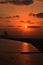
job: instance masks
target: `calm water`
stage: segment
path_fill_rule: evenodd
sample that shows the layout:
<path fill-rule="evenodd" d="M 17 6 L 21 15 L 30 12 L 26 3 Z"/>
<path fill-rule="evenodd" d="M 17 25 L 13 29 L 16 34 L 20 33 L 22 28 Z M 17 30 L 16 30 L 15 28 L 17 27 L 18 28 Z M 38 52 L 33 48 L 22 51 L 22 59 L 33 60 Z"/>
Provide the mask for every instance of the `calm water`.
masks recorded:
<path fill-rule="evenodd" d="M 4 39 L 0 39 L 0 65 L 43 65 L 43 53 L 33 53 L 21 54 L 21 52 L 37 52 L 39 50 L 37 49 L 29 43 L 21 42 L 17 41 L 13 41 Z"/>

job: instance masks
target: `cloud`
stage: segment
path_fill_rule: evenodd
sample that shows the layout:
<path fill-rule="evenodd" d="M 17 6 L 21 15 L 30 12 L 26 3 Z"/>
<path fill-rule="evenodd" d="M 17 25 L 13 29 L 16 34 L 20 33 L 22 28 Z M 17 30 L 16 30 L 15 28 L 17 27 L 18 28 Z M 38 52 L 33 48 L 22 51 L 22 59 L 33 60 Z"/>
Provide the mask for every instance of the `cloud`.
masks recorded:
<path fill-rule="evenodd" d="M 18 27 L 21 28 L 19 27 L 23 27 L 19 25 Z"/>
<path fill-rule="evenodd" d="M 16 16 L 11 16 L 1 17 L 0 15 L 0 19 L 8 19 L 15 18 L 19 18 L 21 16 L 18 15 L 14 15 Z"/>
<path fill-rule="evenodd" d="M 33 3 L 33 0 L 25 0 L 24 3 L 24 4 L 28 4 L 26 5 L 31 4 Z"/>
<path fill-rule="evenodd" d="M 15 18 L 19 18 L 19 15 L 14 15 L 16 16 L 10 16 L 4 17 L 7 19 Z"/>
<path fill-rule="evenodd" d="M 13 18 L 10 16 L 4 18 L 8 19 Z"/>
<path fill-rule="evenodd" d="M 33 3 L 33 2 L 33 0 L 12 0 L 8 2 L 18 5 L 23 5 L 21 4 L 28 5 Z"/>
<path fill-rule="evenodd" d="M 20 22 L 24 22 L 22 19 Z"/>
<path fill-rule="evenodd" d="M 27 20 L 26 23 L 30 24 L 34 24 L 34 22 L 32 22 L 29 20 Z M 22 19 L 20 22 L 25 23 Z"/>
<path fill-rule="evenodd" d="M 14 16 L 18 18 L 19 18 L 19 15 Z"/>
<path fill-rule="evenodd" d="M 27 28 L 40 28 L 40 26 L 27 26 Z"/>
<path fill-rule="evenodd" d="M 39 18 L 43 18 L 43 13 L 39 13 L 35 14 L 34 13 L 30 13 L 29 16 L 34 16 Z"/>
<path fill-rule="evenodd" d="M 35 17 L 42 18 L 43 18 L 43 13 L 39 13 L 35 15 L 37 16 Z"/>
<path fill-rule="evenodd" d="M 29 16 L 35 16 L 35 14 L 34 13 L 30 13 Z"/>
<path fill-rule="evenodd" d="M 35 23 L 28 20 L 27 23 L 32 24 L 33 24 Z"/>

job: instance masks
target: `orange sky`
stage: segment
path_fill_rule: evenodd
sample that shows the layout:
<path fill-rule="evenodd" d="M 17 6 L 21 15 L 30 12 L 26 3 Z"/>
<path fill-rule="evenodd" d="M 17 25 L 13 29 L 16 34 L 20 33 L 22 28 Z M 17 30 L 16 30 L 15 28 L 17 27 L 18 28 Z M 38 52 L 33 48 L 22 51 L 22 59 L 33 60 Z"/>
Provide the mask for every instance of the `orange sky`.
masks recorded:
<path fill-rule="evenodd" d="M 1 18 L 0 19 L 0 35 L 3 34 L 3 33 L 5 30 L 9 32 L 7 33 L 12 36 L 13 35 L 15 37 L 26 37 L 24 38 L 29 37 L 30 39 L 30 37 L 34 38 L 38 38 L 43 37 L 43 22 L 42 23 L 39 21 L 43 21 L 43 19 L 43 18 L 38 18 L 33 16 L 29 16 L 30 13 L 36 13 L 43 12 L 43 3 L 36 0 L 34 0 L 34 3 L 30 5 L 19 5 L 21 6 L 17 5 L 9 4 L 10 3 L 6 4 L 0 4 L 0 17 L 3 17 Z M 39 26 L 42 28 L 25 28 L 25 26 Z M 19 15 L 19 17 L 14 17 L 12 16 L 17 16 L 15 15 Z M 8 19 L 5 17 L 8 17 L 10 16 L 12 17 Z M 24 21 L 24 22 L 23 23 L 23 21 Z M 31 22 L 28 22 L 29 21 Z"/>

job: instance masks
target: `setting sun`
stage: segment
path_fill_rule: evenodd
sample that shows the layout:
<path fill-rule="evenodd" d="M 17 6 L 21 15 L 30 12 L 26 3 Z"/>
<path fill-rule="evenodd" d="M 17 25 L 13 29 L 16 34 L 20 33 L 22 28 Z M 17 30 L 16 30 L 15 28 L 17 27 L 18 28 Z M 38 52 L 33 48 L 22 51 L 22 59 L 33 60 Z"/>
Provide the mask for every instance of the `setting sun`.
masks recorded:
<path fill-rule="evenodd" d="M 24 27 L 27 28 L 27 26 Z"/>

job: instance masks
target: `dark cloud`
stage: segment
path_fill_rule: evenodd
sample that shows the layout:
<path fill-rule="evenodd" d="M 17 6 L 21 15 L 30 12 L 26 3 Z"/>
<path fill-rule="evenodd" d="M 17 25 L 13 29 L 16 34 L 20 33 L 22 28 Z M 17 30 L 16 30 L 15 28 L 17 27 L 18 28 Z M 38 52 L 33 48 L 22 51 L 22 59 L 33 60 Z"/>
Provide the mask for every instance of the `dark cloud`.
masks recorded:
<path fill-rule="evenodd" d="M 23 27 L 19 25 L 18 27 Z"/>
<path fill-rule="evenodd" d="M 15 18 L 19 18 L 21 16 L 18 15 L 14 15 L 16 16 L 11 16 L 1 17 L 0 15 L 0 19 L 8 19 Z"/>
<path fill-rule="evenodd" d="M 36 17 L 43 18 L 43 13 L 39 13 L 35 15 L 38 16 Z"/>
<path fill-rule="evenodd" d="M 33 24 L 35 23 L 28 20 L 27 23 L 32 24 Z"/>
<path fill-rule="evenodd" d="M 27 28 L 40 28 L 40 26 L 27 26 Z"/>
<path fill-rule="evenodd" d="M 19 22 L 23 22 L 25 21 L 21 21 Z"/>
<path fill-rule="evenodd" d="M 33 0 L 25 0 L 24 3 L 24 4 L 28 4 L 26 5 L 31 4 L 33 3 Z"/>
<path fill-rule="evenodd" d="M 6 19 L 14 18 L 19 18 L 19 15 L 15 15 L 17 16 L 9 16 L 4 18 L 8 18 Z"/>
<path fill-rule="evenodd" d="M 35 14 L 34 13 L 30 13 L 29 16 L 35 16 Z"/>
<path fill-rule="evenodd" d="M 13 18 L 10 16 L 4 18 L 8 19 Z"/>
<path fill-rule="evenodd" d="M 11 0 L 13 1 L 8 1 L 11 3 L 20 5 L 25 4 L 23 5 L 28 5 L 33 3 L 33 0 Z"/>
<path fill-rule="evenodd" d="M 34 16 L 39 18 L 43 18 L 43 13 L 39 13 L 35 14 L 34 13 L 30 13 L 29 16 Z"/>
<path fill-rule="evenodd" d="M 39 26 L 27 26 L 27 28 L 42 28 Z M 18 27 L 23 27 L 19 25 Z"/>
<path fill-rule="evenodd" d="M 31 24 L 34 24 L 34 22 L 32 22 L 29 20 L 25 22 L 22 20 L 20 22 Z"/>
<path fill-rule="evenodd" d="M 19 18 L 19 15 L 14 16 L 18 18 Z"/>
<path fill-rule="evenodd" d="M 12 16 L 12 18 L 16 18 L 16 16 Z"/>

